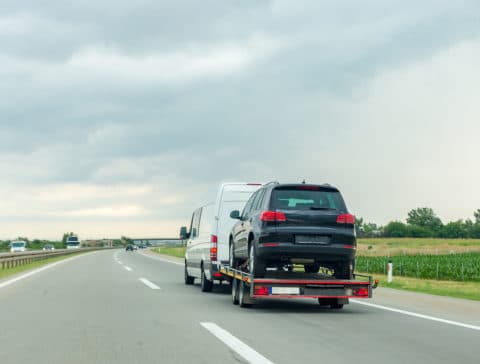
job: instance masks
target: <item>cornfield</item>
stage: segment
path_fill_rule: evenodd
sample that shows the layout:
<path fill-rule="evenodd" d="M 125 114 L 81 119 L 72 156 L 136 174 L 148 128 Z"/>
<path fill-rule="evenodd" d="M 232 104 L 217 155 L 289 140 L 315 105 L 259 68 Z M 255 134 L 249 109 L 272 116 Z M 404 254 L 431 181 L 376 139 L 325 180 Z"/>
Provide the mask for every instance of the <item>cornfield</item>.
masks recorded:
<path fill-rule="evenodd" d="M 463 254 L 435 255 L 407 255 L 388 257 L 373 257 L 357 256 L 356 261 L 356 271 L 361 272 L 386 274 L 387 270 L 387 264 L 391 258 L 393 265 L 393 275 L 417 278 L 430 279 L 460 281 L 473 281 L 480 282 L 480 253 L 465 253 Z"/>

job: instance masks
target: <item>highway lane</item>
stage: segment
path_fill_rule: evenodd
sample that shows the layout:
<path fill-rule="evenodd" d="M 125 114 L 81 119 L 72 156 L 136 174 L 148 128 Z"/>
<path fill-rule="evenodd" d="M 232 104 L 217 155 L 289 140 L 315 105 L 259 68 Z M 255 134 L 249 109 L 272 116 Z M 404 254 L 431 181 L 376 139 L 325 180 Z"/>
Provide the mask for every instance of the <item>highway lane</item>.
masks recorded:
<path fill-rule="evenodd" d="M 204 328 L 200 323 L 214 323 L 272 362 L 279 363 L 322 361 L 329 360 L 333 363 L 367 362 L 372 363 L 470 363 L 478 361 L 480 332 L 354 304 L 341 311 L 324 310 L 312 301 L 296 301 L 268 302 L 252 309 L 241 309 L 231 304 L 228 286 L 216 287 L 215 292 L 202 294 L 198 286 L 191 287 L 183 285 L 183 266 L 120 250 L 93 253 L 45 271 L 0 289 L 0 363 L 210 363 L 214 362 L 231 363 L 246 362 L 243 358 Z M 145 281 L 159 288 L 152 289 Z"/>

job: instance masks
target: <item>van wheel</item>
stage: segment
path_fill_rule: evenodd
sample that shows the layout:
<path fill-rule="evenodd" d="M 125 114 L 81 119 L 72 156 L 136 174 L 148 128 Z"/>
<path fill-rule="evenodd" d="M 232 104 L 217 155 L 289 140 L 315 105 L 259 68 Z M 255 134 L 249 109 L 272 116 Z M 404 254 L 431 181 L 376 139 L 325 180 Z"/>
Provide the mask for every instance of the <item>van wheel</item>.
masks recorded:
<path fill-rule="evenodd" d="M 238 305 L 239 303 L 239 292 L 238 285 L 239 287 L 238 281 L 237 279 L 233 279 L 232 283 L 231 281 L 231 286 L 232 292 L 231 290 L 232 298 L 232 302 L 234 305 Z"/>
<path fill-rule="evenodd" d="M 192 285 L 194 282 L 194 277 L 188 275 L 187 264 L 186 260 L 185 262 L 184 276 L 185 284 L 188 285 Z"/>
<path fill-rule="evenodd" d="M 265 274 L 265 269 L 266 267 L 264 262 L 256 256 L 255 245 L 253 241 L 252 241 L 250 246 L 249 257 L 249 271 L 254 277 L 263 278 Z"/>
<path fill-rule="evenodd" d="M 229 258 L 229 264 L 231 268 L 236 268 L 236 261 L 235 257 L 233 241 L 230 241 Z"/>
<path fill-rule="evenodd" d="M 201 291 L 204 292 L 211 292 L 213 288 L 213 281 L 207 279 L 206 275 L 202 264 L 201 273 Z"/>

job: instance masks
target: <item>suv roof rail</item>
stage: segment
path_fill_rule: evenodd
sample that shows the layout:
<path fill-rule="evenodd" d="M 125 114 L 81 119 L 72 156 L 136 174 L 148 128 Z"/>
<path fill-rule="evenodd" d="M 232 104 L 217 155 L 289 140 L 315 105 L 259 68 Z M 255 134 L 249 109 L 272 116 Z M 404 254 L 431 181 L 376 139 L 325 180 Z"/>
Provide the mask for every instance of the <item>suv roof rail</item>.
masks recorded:
<path fill-rule="evenodd" d="M 281 184 L 277 181 L 271 181 L 266 183 L 263 185 L 266 186 L 273 184 Z"/>

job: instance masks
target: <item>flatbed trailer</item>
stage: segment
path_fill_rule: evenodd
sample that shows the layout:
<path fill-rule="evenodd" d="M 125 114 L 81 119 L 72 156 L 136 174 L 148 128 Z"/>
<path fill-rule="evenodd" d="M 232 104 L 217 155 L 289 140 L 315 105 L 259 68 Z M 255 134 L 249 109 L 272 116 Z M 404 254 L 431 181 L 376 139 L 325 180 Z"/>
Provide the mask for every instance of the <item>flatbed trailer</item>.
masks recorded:
<path fill-rule="evenodd" d="M 232 303 L 238 304 L 242 307 L 248 307 L 262 299 L 293 299 L 304 298 L 317 299 L 320 305 L 325 306 L 329 306 L 335 309 L 342 309 L 344 304 L 348 304 L 350 298 L 371 298 L 373 290 L 377 287 L 379 281 L 374 281 L 371 276 L 356 274 L 352 280 L 343 280 L 332 278 L 331 276 L 317 273 L 308 273 L 289 271 L 267 271 L 265 277 L 259 278 L 255 278 L 249 273 L 244 272 L 240 270 L 231 268 L 227 265 L 220 265 L 219 272 L 230 280 L 232 285 Z"/>

